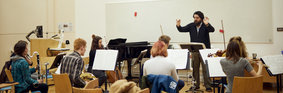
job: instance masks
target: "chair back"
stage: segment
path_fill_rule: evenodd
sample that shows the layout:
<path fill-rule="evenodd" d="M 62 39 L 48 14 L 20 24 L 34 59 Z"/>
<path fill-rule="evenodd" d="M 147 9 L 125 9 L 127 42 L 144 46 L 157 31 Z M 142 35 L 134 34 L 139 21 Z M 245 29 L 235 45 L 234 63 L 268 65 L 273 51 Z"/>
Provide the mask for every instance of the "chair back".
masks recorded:
<path fill-rule="evenodd" d="M 9 81 L 9 82 L 13 82 L 14 81 L 12 76 L 11 71 L 6 68 L 5 71 L 7 77 Z M 11 93 L 15 93 L 15 92 L 14 89 L 15 91 L 15 86 L 12 86 L 11 89 Z"/>
<path fill-rule="evenodd" d="M 9 81 L 12 82 L 14 81 L 10 70 L 6 69 L 5 68 L 5 72 L 7 76 Z"/>
<path fill-rule="evenodd" d="M 102 93 L 102 89 L 101 88 L 91 89 L 85 89 L 73 87 L 73 93 Z M 56 93 L 57 93 L 57 92 L 56 91 Z"/>
<path fill-rule="evenodd" d="M 263 93 L 263 78 L 262 76 L 258 76 L 256 77 L 234 77 L 232 92 L 233 93 Z"/>
<path fill-rule="evenodd" d="M 52 74 L 54 80 L 55 88 L 55 92 L 58 93 L 72 93 L 72 88 L 70 80 L 68 74 Z"/>

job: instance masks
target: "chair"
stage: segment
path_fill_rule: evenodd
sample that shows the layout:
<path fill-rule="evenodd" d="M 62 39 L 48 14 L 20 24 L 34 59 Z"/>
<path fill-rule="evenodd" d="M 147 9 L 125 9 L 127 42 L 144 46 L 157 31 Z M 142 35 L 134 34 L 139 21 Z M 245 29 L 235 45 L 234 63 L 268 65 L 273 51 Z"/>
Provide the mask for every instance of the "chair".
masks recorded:
<path fill-rule="evenodd" d="M 7 93 L 8 93 L 8 91 L 12 89 L 12 87 L 11 86 L 7 86 L 9 87 L 0 88 L 0 93 L 4 93 L 5 90 L 6 92 Z"/>
<path fill-rule="evenodd" d="M 5 68 L 5 72 L 7 76 L 9 81 L 12 82 L 14 81 L 10 70 L 6 69 Z M 15 92 L 14 89 L 15 91 L 15 86 L 12 86 L 11 89 L 11 93 L 15 93 Z M 40 91 L 32 91 L 32 93 L 40 93 Z"/>
<path fill-rule="evenodd" d="M 71 84 L 68 74 L 52 74 L 54 80 L 55 88 L 55 92 L 58 93 L 102 93 L 102 89 L 100 88 L 95 88 L 96 86 L 94 85 L 98 85 L 98 81 L 97 79 L 92 81 L 87 84 L 85 88 L 76 88 L 71 86 Z M 96 84 L 93 83 L 97 82 L 96 83 Z M 90 89 L 91 88 L 93 89 Z"/>
<path fill-rule="evenodd" d="M 234 77 L 232 92 L 233 93 L 263 93 L 263 78 L 262 76 L 258 76 L 256 77 Z"/>
<path fill-rule="evenodd" d="M 9 81 L 9 82 L 13 82 L 14 81 L 11 73 L 10 70 L 6 69 L 5 68 L 5 72 Z M 15 86 L 11 86 L 11 90 L 10 88 L 11 92 L 11 93 L 15 93 Z"/>

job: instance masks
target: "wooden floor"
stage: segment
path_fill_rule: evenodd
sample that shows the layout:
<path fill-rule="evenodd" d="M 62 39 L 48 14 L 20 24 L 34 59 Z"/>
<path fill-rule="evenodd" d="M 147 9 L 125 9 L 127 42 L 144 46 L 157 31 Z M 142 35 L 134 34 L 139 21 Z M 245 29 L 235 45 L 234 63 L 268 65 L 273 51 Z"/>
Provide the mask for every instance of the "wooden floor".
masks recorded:
<path fill-rule="evenodd" d="M 276 89 L 276 85 L 274 84 L 264 84 L 264 88 L 263 93 L 276 93 L 277 92 Z M 179 92 L 181 93 L 185 93 L 186 89 L 187 91 L 191 86 L 186 82 L 185 81 L 185 85 L 184 88 Z M 49 90 L 48 93 L 55 93 L 55 89 L 54 84 L 53 86 L 49 86 Z M 214 93 L 212 92 L 206 92 L 204 87 L 202 86 L 200 86 L 200 90 L 205 91 L 202 93 Z M 104 89 L 105 86 L 103 84 L 102 88 Z M 216 93 L 218 93 L 217 90 L 216 88 Z M 283 93 L 282 91 L 279 93 Z M 191 93 L 193 92 L 189 92 L 187 93 Z M 108 88 L 109 90 L 109 85 Z M 199 93 L 201 93 L 200 91 Z"/>

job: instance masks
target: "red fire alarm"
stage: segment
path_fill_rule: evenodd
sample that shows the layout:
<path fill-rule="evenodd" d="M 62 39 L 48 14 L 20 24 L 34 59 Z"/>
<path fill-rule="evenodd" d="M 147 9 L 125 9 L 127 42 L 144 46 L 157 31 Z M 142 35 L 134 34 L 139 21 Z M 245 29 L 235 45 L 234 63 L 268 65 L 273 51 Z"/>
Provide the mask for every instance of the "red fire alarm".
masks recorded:
<path fill-rule="evenodd" d="M 137 16 L 137 12 L 134 12 L 134 16 L 136 17 Z"/>

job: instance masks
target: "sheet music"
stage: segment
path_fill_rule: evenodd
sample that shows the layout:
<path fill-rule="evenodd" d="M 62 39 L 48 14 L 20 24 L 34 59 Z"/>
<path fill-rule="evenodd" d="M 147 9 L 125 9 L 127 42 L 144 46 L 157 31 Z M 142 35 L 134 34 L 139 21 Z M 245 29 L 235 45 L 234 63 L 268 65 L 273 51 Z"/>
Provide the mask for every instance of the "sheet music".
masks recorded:
<path fill-rule="evenodd" d="M 220 60 L 226 57 L 213 57 L 211 58 L 207 58 L 208 64 L 209 76 L 212 77 L 226 77 L 226 74 L 223 72 L 222 67 L 220 63 Z"/>
<path fill-rule="evenodd" d="M 276 75 L 283 74 L 283 68 L 282 70 L 283 64 L 283 56 L 281 55 L 276 55 L 272 56 L 266 56 L 262 57 L 263 62 L 268 66 L 270 67 L 268 68 L 270 72 L 274 75 Z"/>
<path fill-rule="evenodd" d="M 189 55 L 188 54 L 188 50 L 186 49 L 173 49 L 175 50 L 171 49 L 166 50 L 168 51 L 168 55 L 167 59 L 168 61 L 173 63 L 175 65 L 176 69 L 185 69 L 187 64 L 187 59 Z"/>
<path fill-rule="evenodd" d="M 96 50 L 96 53 L 93 65 L 93 68 L 91 69 L 96 70 L 107 70 L 114 71 L 116 60 L 117 60 L 118 50 Z"/>
<path fill-rule="evenodd" d="M 57 69 L 55 73 L 56 74 L 60 74 L 61 64 L 60 64 Z"/>
<path fill-rule="evenodd" d="M 212 54 L 216 53 L 219 49 L 202 49 L 200 50 L 199 51 L 201 56 L 205 64 L 206 64 L 205 61 L 206 59 L 207 61 L 208 55 L 208 54 Z"/>

